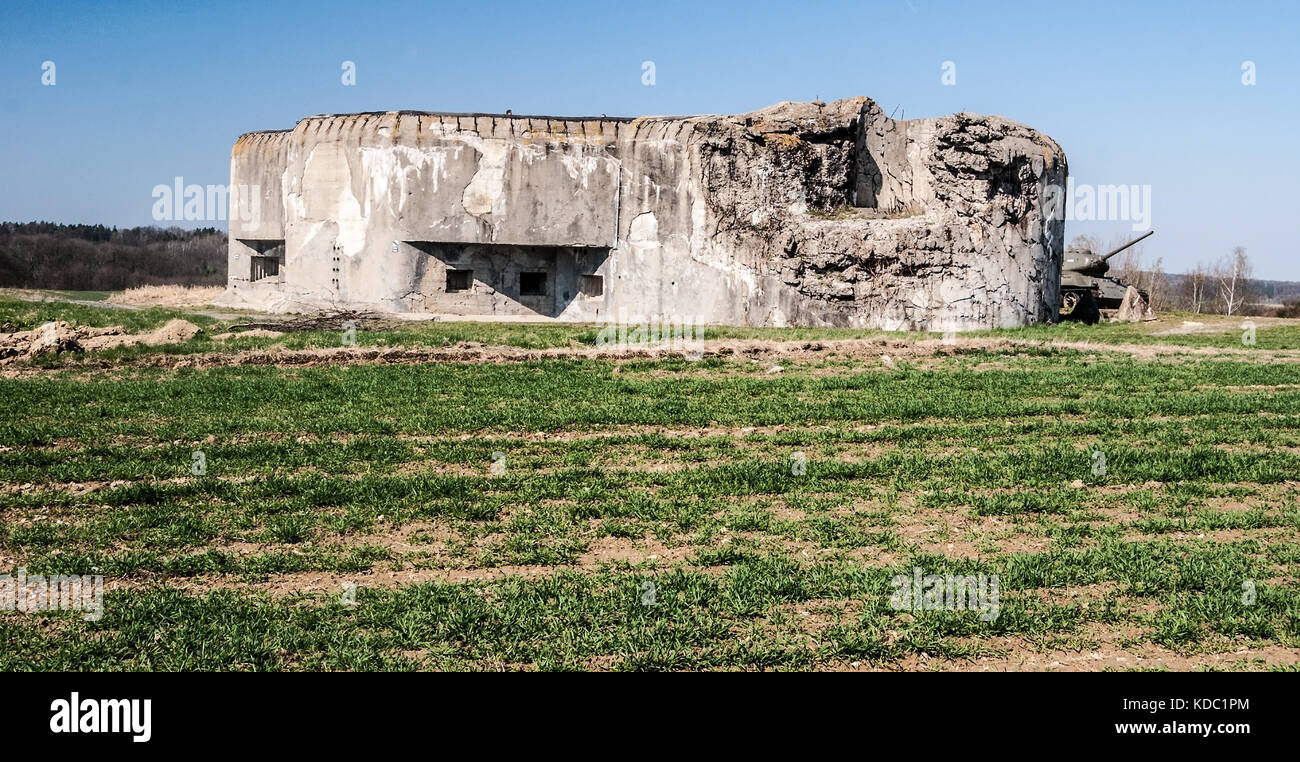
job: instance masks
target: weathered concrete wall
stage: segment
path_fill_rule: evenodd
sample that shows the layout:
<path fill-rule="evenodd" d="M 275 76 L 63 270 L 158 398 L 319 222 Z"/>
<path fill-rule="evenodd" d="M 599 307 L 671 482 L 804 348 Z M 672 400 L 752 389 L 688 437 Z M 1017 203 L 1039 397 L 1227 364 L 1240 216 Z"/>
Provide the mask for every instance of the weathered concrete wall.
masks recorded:
<path fill-rule="evenodd" d="M 755 325 L 816 324 L 909 329 L 970 329 L 1044 322 L 1055 316 L 1064 223 L 1042 218 L 1044 188 L 1065 182 L 1066 164 L 1060 148 L 1047 137 L 1005 119 L 961 114 L 940 119 L 893 121 L 867 98 L 820 104 L 785 103 L 745 115 L 623 120 L 451 115 L 405 112 L 316 117 L 303 120 L 290 132 L 245 134 L 232 151 L 232 185 L 260 203 L 256 224 L 245 224 L 232 208 L 230 278 L 225 303 L 280 311 L 345 306 L 394 311 L 494 315 L 547 315 L 566 320 L 620 319 Z M 284 264 L 265 278 L 248 261 L 283 240 Z M 470 289 L 454 288 L 457 269 L 473 272 Z M 520 293 L 539 278 L 545 279 L 544 295 Z"/>

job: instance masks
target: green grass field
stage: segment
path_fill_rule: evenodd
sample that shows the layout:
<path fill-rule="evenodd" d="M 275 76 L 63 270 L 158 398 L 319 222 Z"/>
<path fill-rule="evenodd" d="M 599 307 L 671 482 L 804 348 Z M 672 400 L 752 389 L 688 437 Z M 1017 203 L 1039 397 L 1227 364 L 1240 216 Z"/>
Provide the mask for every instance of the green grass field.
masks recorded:
<path fill-rule="evenodd" d="M 0 390 L 0 573 L 104 575 L 107 591 L 99 621 L 70 612 L 0 612 L 0 669 L 18 669 L 470 669 L 1295 669 L 1300 655 L 1300 321 L 1261 322 L 1254 347 L 1243 347 L 1236 321 L 1210 331 L 1151 335 L 1189 316 L 1155 325 L 1061 325 L 975 335 L 908 354 L 892 348 L 937 337 L 831 329 L 706 329 L 710 342 L 829 342 L 825 351 L 646 358 L 563 356 L 521 361 L 351 362 L 345 355 L 312 364 L 155 367 L 137 359 L 338 346 L 339 335 L 328 331 L 226 341 L 211 338 L 232 322 L 188 315 L 206 331 L 186 344 L 56 356 L 6 367 Z M 534 349 L 592 346 L 595 326 L 421 322 L 359 332 L 359 347 L 442 347 L 468 341 Z M 966 610 L 901 610 L 890 603 L 894 579 L 920 569 L 927 575 L 998 575 L 1001 603 L 995 619 Z M 50 320 L 147 330 L 184 313 L 0 300 L 0 319 L 26 329 Z M 882 349 L 844 349 L 847 340 L 890 342 Z M 207 472 L 191 472 L 199 451 Z"/>

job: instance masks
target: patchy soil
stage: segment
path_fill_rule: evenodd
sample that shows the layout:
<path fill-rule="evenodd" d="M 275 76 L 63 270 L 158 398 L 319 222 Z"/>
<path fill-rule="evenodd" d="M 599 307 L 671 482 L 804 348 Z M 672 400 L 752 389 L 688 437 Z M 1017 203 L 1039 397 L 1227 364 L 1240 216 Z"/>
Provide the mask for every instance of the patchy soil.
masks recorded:
<path fill-rule="evenodd" d="M 1144 332 L 1150 336 L 1232 333 L 1241 332 L 1243 323 L 1250 322 L 1261 328 L 1296 324 L 1294 319 L 1270 316 L 1224 315 L 1203 313 L 1199 314 L 1182 313 L 1171 315 L 1167 314 L 1159 315 L 1156 321 L 1147 323 L 1150 330 Z"/>
<path fill-rule="evenodd" d="M 260 328 L 256 328 L 243 331 L 235 332 L 226 332 L 211 336 L 216 340 L 226 340 L 242 338 L 278 338 L 284 336 L 284 332 Z"/>
<path fill-rule="evenodd" d="M 102 538 L 94 549 L 130 562 L 134 550 L 172 556 L 204 549 L 235 557 L 229 567 L 145 566 L 107 582 L 109 590 L 139 590 L 163 583 L 195 595 L 217 590 L 334 602 L 351 587 L 396 590 L 422 583 L 465 583 L 486 596 L 504 578 L 539 580 L 561 575 L 732 574 L 738 557 L 771 558 L 803 568 L 837 564 L 869 570 L 908 568 L 917 554 L 946 558 L 959 567 L 1018 553 L 1054 561 L 1052 552 L 1086 550 L 1113 542 L 1235 548 L 1235 557 L 1259 562 L 1264 585 L 1294 586 L 1294 481 L 1262 484 L 1209 480 L 1199 492 L 1174 482 L 1089 485 L 1069 471 L 1050 484 L 965 487 L 972 497 L 928 503 L 917 490 L 879 478 L 841 488 L 755 494 L 744 486 L 696 516 L 686 499 L 680 516 L 600 514 L 572 510 L 585 496 L 565 491 L 563 499 L 521 493 L 488 518 L 378 519 L 346 533 L 326 518 L 344 515 L 344 507 L 314 504 L 307 529 L 288 532 L 216 492 L 177 502 L 202 516 L 211 533 L 195 542 L 167 511 L 103 503 L 98 493 L 132 483 L 77 467 L 75 481 L 0 482 L 6 526 L 18 541 L 0 549 L 0 569 L 53 560 L 76 547 L 52 549 L 45 538 Z M 1023 367 L 1056 350 L 1081 353 L 1083 362 L 1177 363 L 1206 357 L 1251 362 L 1300 363 L 1300 350 L 1189 347 L 980 337 L 777 341 L 720 338 L 698 344 L 699 356 L 726 359 L 726 363 L 648 367 L 637 360 L 684 356 L 681 348 L 609 349 L 577 345 L 541 350 L 467 342 L 444 346 L 244 349 L 112 359 L 92 353 L 103 347 L 185 342 L 200 328 L 178 319 L 154 331 L 131 334 L 120 328 L 76 328 L 60 322 L 34 331 L 0 332 L 0 376 L 49 374 L 21 361 L 57 352 L 90 353 L 66 366 L 73 373 L 135 367 L 121 377 L 156 377 L 148 368 L 459 363 L 519 363 L 553 358 L 600 360 L 630 380 L 849 373 Z M 1043 417 L 1011 418 L 984 439 L 946 429 L 971 426 L 971 419 L 883 417 L 822 424 L 714 425 L 571 424 L 587 430 L 426 430 L 386 435 L 412 455 L 386 456 L 374 469 L 348 463 L 337 476 L 433 474 L 489 477 L 488 463 L 445 462 L 444 443 L 489 439 L 527 444 L 510 465 L 544 477 L 559 469 L 569 441 L 594 454 L 583 461 L 593 472 L 660 474 L 764 458 L 786 461 L 796 448 L 815 462 L 861 463 L 892 453 L 955 456 L 1007 446 L 1023 449 Z M 1289 634 L 1279 643 L 1231 639 L 1209 631 L 1187 647 L 1165 648 L 1152 639 L 1169 602 L 1112 582 L 1004 591 L 1009 599 L 1092 611 L 1072 629 L 1014 629 L 973 639 L 944 635 L 905 644 L 910 654 L 896 662 L 838 661 L 817 664 L 822 669 L 1002 670 L 1253 669 L 1300 664 L 1300 649 Z M 858 627 L 875 594 L 856 590 L 844 596 L 778 604 L 741 625 L 809 649 L 834 648 L 840 629 Z M 1272 399 L 1300 390 L 1284 367 L 1254 368 L 1229 386 L 1196 382 L 1170 392 L 1217 390 Z M 97 448 L 131 446 L 147 451 L 177 446 L 135 429 L 89 441 L 60 432 L 41 448 L 89 459 Z M 290 431 L 231 432 L 221 444 L 347 442 L 371 438 L 367 431 Z M 1257 447 L 1246 430 L 1230 429 L 1216 445 L 1226 453 L 1300 454 L 1295 438 L 1270 427 Z M 1033 491 L 1060 492 L 1068 499 L 1041 511 L 980 513 L 977 497 Z M 276 467 L 272 459 L 252 472 L 205 477 L 234 482 L 314 472 L 317 466 Z M 249 322 L 247 330 L 218 334 L 206 351 L 241 337 L 278 338 L 283 332 Z M 262 557 L 305 556 L 300 572 L 259 574 Z M 854 438 L 822 435 L 929 427 L 922 447 L 915 436 Z M 619 499 L 666 491 L 657 478 L 629 480 Z M 1184 415 L 1150 415 L 1146 421 L 1181 421 L 1189 432 L 1202 417 L 1189 408 Z M 1091 432 L 1070 442 L 1081 455 L 1109 437 Z M 894 645 L 912 620 L 899 618 L 881 636 Z M 1127 617 L 1100 621 L 1092 607 L 1112 604 Z M 1037 400 L 1071 400 L 1069 389 L 1043 388 Z M 620 654 L 591 657 L 592 669 L 616 668 Z M 670 447 L 631 439 L 646 434 L 676 439 Z M 1091 422 L 1093 415 L 1059 415 L 1052 422 Z M 162 572 L 158 569 L 240 569 L 236 572 Z M 142 413 L 140 421 L 163 426 L 168 420 Z M 1241 410 L 1242 418 L 1285 413 Z M 167 485 L 194 480 L 182 477 L 149 481 Z M 1143 447 L 1146 433 L 1120 440 Z M 923 490 L 947 498 L 938 481 Z M 1235 321 L 1219 321 L 1223 332 L 1239 330 Z M 402 652 L 419 659 L 428 652 L 414 647 Z M 1170 321 L 1151 330 L 1177 333 Z"/>
<path fill-rule="evenodd" d="M 1209 668 L 1225 670 L 1256 670 L 1300 664 L 1300 650 L 1277 645 L 1258 645 L 1224 642 L 1219 650 L 1204 653 L 1183 654 L 1156 644 L 1130 644 L 1125 641 L 1142 633 L 1128 633 L 1118 629 L 1097 631 L 1092 642 L 1073 647 L 1038 644 L 1021 637 L 1002 637 L 985 642 L 996 654 L 965 659 L 947 659 L 923 655 L 909 656 L 892 666 L 871 665 L 857 662 L 822 666 L 823 670 L 846 671 L 1068 672 L 1151 670 L 1162 671 L 1197 671 Z"/>
<path fill-rule="evenodd" d="M 23 360 L 28 360 L 45 355 L 89 351 L 121 346 L 144 345 L 153 346 L 182 343 L 199 334 L 203 329 L 183 319 L 173 319 L 153 331 L 133 334 L 127 332 L 121 326 L 103 327 L 75 327 L 64 321 L 52 322 L 31 330 L 0 333 L 0 365 Z"/>
<path fill-rule="evenodd" d="M 1242 332 L 1249 323 L 1260 329 L 1272 326 L 1293 324 L 1290 319 L 1258 316 L 1230 316 L 1205 314 L 1191 319 L 1176 320 L 1168 318 L 1160 320 L 1155 327 L 1160 329 L 1146 333 L 1150 336 L 1204 335 L 1213 335 Z"/>
<path fill-rule="evenodd" d="M 207 352 L 181 356 L 155 355 L 96 363 L 92 357 L 77 366 L 81 368 L 155 367 L 172 369 L 241 366 L 304 367 L 337 365 L 452 363 L 518 363 L 554 359 L 646 360 L 678 357 L 751 359 L 767 362 L 830 359 L 868 361 L 884 370 L 893 369 L 898 362 L 948 356 L 971 351 L 1005 352 L 1025 348 L 1071 350 L 1094 354 L 1125 354 L 1139 360 L 1168 360 L 1178 357 L 1250 357 L 1253 362 L 1300 363 L 1300 350 L 1264 350 L 1245 348 L 1194 347 L 1027 340 L 998 338 L 972 338 L 953 341 L 870 339 L 777 342 L 753 340 L 714 340 L 699 342 L 690 353 L 678 348 L 607 348 L 582 346 L 536 349 L 463 342 L 447 347 L 345 347 L 298 349 L 273 348 L 235 352 Z M 137 343 L 151 344 L 176 343 L 194 335 L 176 330 L 173 324 L 189 325 L 196 334 L 200 330 L 185 321 L 173 320 L 153 334 L 130 336 L 113 333 L 122 329 L 73 329 L 60 322 L 60 329 L 76 341 L 75 346 L 56 342 L 57 349 L 42 346 L 40 331 L 0 334 L 0 364 L 6 345 L 20 348 L 9 353 L 9 361 L 52 351 L 74 351 Z M 258 335 L 251 331 L 218 335 L 223 339 L 252 335 L 276 336 L 277 332 L 268 330 Z M 90 339 L 89 345 L 79 341 L 82 336 Z M 34 367 L 31 373 L 49 372 Z"/>

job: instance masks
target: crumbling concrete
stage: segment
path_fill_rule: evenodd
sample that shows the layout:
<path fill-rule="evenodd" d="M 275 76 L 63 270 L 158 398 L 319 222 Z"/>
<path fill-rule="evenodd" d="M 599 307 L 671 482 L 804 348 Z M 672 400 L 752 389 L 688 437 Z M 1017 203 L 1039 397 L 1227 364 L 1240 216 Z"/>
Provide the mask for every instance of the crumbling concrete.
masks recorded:
<path fill-rule="evenodd" d="M 575 321 L 638 321 L 746 325 L 829 325 L 895 329 L 966 330 L 1049 322 L 1056 316 L 1064 222 L 1043 217 L 1046 187 L 1064 185 L 1067 169 L 1063 151 L 1046 136 L 1006 119 L 964 113 L 936 119 L 892 120 L 866 97 L 828 103 L 783 103 L 745 115 L 609 119 L 393 112 L 304 118 L 292 131 L 249 133 L 233 147 L 229 287 L 218 304 L 281 311 L 352 308 L 394 312 L 555 317 Z"/>

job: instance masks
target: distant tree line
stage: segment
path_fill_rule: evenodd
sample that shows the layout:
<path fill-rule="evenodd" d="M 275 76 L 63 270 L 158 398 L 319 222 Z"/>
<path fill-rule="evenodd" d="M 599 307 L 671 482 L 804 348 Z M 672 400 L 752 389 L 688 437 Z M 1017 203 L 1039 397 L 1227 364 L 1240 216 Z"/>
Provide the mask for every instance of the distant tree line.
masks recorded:
<path fill-rule="evenodd" d="M 100 225 L 65 225 L 47 222 L 0 223 L 0 287 L 37 288 L 64 290 L 119 290 L 140 285 L 221 285 L 226 282 L 226 233 L 214 228 L 193 229 L 145 227 L 122 229 Z"/>
<path fill-rule="evenodd" d="M 1184 274 L 1168 274 L 1164 272 L 1162 257 L 1147 262 L 1142 244 L 1137 244 L 1110 261 L 1110 276 L 1147 292 L 1154 311 L 1174 310 L 1208 314 L 1266 316 L 1300 316 L 1300 282 L 1253 279 L 1253 269 L 1245 248 L 1237 247 L 1217 261 L 1197 264 L 1193 270 Z M 1104 247 L 1092 236 L 1078 236 L 1071 243 L 1089 247 L 1099 255 L 1126 243 L 1126 239 L 1117 239 Z"/>

